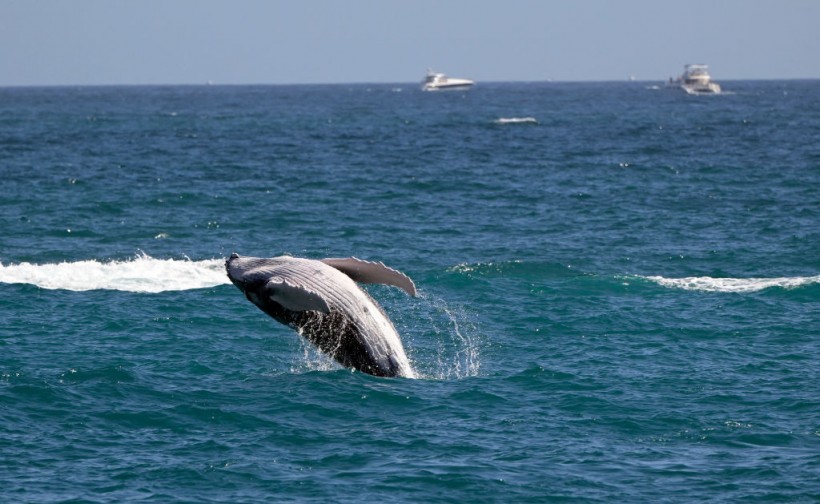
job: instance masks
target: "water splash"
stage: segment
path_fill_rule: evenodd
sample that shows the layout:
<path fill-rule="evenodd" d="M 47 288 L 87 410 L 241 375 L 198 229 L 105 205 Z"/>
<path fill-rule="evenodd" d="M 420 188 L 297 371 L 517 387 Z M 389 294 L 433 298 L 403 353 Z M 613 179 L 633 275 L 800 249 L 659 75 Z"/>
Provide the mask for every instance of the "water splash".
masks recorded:
<path fill-rule="evenodd" d="M 481 367 L 480 352 L 480 342 L 475 325 L 463 310 L 451 307 L 446 301 L 425 291 L 421 291 L 414 312 L 414 327 L 421 333 L 412 340 L 412 347 L 408 348 L 413 366 L 420 378 L 444 380 L 465 378 L 478 375 Z"/>
<path fill-rule="evenodd" d="M 141 254 L 132 259 L 120 261 L 116 260 L 105 262 L 94 260 L 40 264 L 23 263 L 6 265 L 0 264 L 0 283 L 15 284 L 32 284 L 44 289 L 61 289 L 74 291 L 105 290 L 112 290 L 141 293 L 152 293 L 207 288 L 230 283 L 224 269 L 224 259 L 216 259 L 196 261 L 188 259 L 155 259 L 145 254 Z"/>
<path fill-rule="evenodd" d="M 302 335 L 302 331 L 297 331 L 299 334 L 298 342 L 299 353 L 295 356 L 290 368 L 291 373 L 298 374 L 315 371 L 320 371 L 327 372 L 342 369 L 342 366 L 331 357 L 319 350 L 316 346 L 311 343 Z"/>

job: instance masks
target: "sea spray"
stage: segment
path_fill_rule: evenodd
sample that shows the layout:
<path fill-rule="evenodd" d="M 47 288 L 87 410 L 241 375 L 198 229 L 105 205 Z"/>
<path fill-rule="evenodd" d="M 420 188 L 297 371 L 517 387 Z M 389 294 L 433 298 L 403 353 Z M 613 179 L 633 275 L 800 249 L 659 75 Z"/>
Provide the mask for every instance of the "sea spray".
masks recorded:
<path fill-rule="evenodd" d="M 411 314 L 405 316 L 413 318 L 412 323 L 402 333 L 408 332 L 411 328 L 415 331 L 409 335 L 402 334 L 403 339 L 412 336 L 412 341 L 405 340 L 414 367 L 422 378 L 441 380 L 459 379 L 479 375 L 481 361 L 480 356 L 481 343 L 475 323 L 463 308 L 452 306 L 441 297 L 421 289 Z"/>

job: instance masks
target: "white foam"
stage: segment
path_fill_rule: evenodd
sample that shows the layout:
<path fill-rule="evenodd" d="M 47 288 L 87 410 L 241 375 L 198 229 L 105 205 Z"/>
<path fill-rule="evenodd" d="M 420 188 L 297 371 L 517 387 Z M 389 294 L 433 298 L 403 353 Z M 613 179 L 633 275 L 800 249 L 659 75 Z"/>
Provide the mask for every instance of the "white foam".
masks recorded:
<path fill-rule="evenodd" d="M 94 260 L 40 264 L 23 263 L 6 265 L 0 264 L 0 283 L 17 284 L 30 284 L 46 289 L 62 289 L 74 291 L 83 291 L 103 289 L 142 293 L 152 293 L 207 288 L 230 283 L 224 269 L 224 259 L 215 259 L 198 261 L 169 259 L 155 259 L 146 255 L 141 255 L 129 260 L 102 262 Z"/>
<path fill-rule="evenodd" d="M 539 122 L 533 117 L 512 117 L 510 118 L 498 118 L 495 122 L 498 124 L 512 124 L 529 123 L 536 124 Z"/>
<path fill-rule="evenodd" d="M 667 278 L 660 276 L 651 276 L 643 277 L 664 287 L 711 292 L 726 292 L 743 293 L 754 292 L 775 287 L 786 289 L 792 289 L 820 282 L 820 275 L 816 276 L 802 277 L 758 278 L 715 278 L 706 276 L 702 277 Z"/>

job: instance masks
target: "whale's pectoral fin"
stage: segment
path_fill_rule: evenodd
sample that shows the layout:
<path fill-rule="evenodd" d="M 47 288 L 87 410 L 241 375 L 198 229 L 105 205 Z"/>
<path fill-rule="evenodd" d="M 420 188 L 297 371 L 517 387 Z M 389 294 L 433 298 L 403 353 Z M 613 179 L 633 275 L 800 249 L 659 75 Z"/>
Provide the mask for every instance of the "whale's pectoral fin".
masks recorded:
<path fill-rule="evenodd" d="M 355 281 L 363 283 L 374 283 L 390 285 L 401 288 L 412 296 L 416 296 L 416 290 L 413 281 L 406 275 L 379 262 L 371 262 L 352 257 L 350 258 L 330 258 L 322 259 L 322 262 L 339 270 L 347 275 Z"/>
<path fill-rule="evenodd" d="M 323 297 L 316 292 L 291 283 L 279 277 L 274 277 L 269 280 L 264 288 L 265 292 L 271 300 L 281 305 L 285 308 L 292 311 L 318 311 L 326 314 L 330 312 L 329 306 Z"/>

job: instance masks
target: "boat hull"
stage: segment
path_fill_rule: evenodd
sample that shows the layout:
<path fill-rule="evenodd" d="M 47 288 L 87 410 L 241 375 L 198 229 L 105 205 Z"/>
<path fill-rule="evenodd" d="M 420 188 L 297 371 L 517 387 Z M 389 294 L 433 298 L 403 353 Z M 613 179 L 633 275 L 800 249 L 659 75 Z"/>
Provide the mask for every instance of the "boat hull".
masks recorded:
<path fill-rule="evenodd" d="M 467 83 L 453 84 L 449 84 L 429 85 L 425 84 L 422 88 L 423 91 L 436 91 L 459 90 L 463 90 L 470 89 L 474 84 L 471 82 Z"/>

